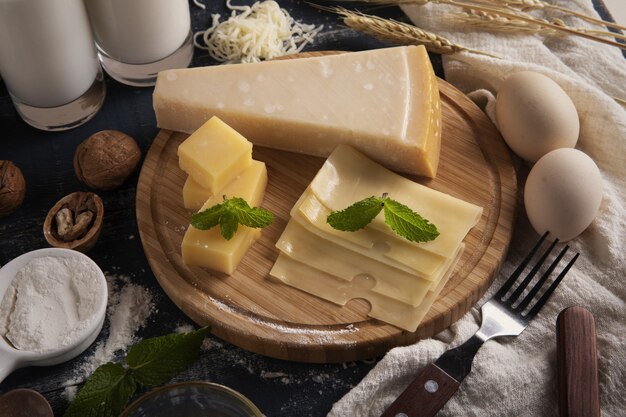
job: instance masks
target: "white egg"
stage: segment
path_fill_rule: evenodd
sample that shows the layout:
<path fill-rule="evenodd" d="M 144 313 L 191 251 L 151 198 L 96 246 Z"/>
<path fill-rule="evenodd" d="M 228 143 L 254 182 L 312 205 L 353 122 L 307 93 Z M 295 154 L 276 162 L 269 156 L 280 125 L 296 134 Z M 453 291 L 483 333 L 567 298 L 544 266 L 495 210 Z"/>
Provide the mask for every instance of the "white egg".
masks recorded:
<path fill-rule="evenodd" d="M 582 233 L 592 222 L 596 216 L 602 200 L 602 179 L 599 169 L 592 159 L 584 153 L 576 149 L 562 148 L 550 152 L 537 161 L 529 173 L 524 190 L 524 201 L 527 214 L 534 229 L 540 234 L 550 230 L 551 236 L 567 242 Z"/>
<path fill-rule="evenodd" d="M 516 72 L 506 79 L 499 88 L 496 103 L 496 117 L 499 129 L 506 142 L 516 155 L 527 161 L 534 162 L 550 151 L 560 148 L 574 148 L 578 139 L 580 126 L 577 111 L 571 99 L 559 85 L 548 77 L 542 74 L 530 71 Z"/>

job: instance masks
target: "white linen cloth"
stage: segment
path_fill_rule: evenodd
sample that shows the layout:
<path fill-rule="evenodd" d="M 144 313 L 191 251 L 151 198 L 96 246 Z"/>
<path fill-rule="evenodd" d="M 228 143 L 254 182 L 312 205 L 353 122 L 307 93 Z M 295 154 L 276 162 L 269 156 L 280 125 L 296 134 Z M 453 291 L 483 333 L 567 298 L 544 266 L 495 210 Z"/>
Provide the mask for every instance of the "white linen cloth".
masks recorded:
<path fill-rule="evenodd" d="M 464 52 L 443 59 L 446 79 L 485 108 L 493 121 L 494 95 L 502 81 L 511 73 L 522 70 L 533 70 L 551 77 L 569 94 L 577 108 L 581 123 L 581 131 L 577 147 L 593 158 L 603 174 L 603 200 L 598 217 L 584 233 L 570 242 L 574 250 L 582 253 L 580 258 L 548 303 L 525 331 L 517 338 L 501 338 L 486 342 L 475 357 L 472 370 L 458 391 L 437 416 L 530 416 L 537 417 L 558 415 L 556 359 L 556 317 L 561 310 L 572 305 L 583 306 L 593 313 L 596 321 L 601 405 L 604 417 L 626 417 L 626 111 L 610 97 L 626 98 L 626 61 L 618 48 L 575 37 L 546 37 L 505 33 L 491 33 L 451 21 L 450 14 L 459 11 L 453 7 L 431 4 L 426 6 L 407 6 L 403 9 L 417 26 L 446 37 L 466 47 L 485 51 L 504 58 L 496 59 Z M 445 351 L 464 342 L 476 331 L 480 322 L 479 310 L 475 307 L 448 329 L 430 339 L 409 346 L 392 349 L 359 384 L 334 405 L 328 417 L 378 417 L 425 366 Z M 521 203 L 509 253 L 498 279 L 477 306 L 481 305 L 504 281 L 539 236 L 531 228 Z M 559 4 L 597 16 L 590 0 L 568 0 Z M 580 27 L 590 26 L 581 20 L 553 12 L 539 11 L 532 14 L 544 18 L 561 17 L 568 24 Z M 522 167 L 519 178 L 521 187 L 529 167 Z"/>

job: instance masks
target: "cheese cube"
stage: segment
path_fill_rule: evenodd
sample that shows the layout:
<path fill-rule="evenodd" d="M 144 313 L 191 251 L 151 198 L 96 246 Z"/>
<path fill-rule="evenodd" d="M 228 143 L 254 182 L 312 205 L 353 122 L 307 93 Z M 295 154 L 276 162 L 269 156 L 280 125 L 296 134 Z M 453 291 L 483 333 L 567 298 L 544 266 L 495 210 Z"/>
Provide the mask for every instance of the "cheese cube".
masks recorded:
<path fill-rule="evenodd" d="M 184 236 L 181 246 L 183 262 L 189 266 L 201 266 L 228 274 L 232 274 L 244 255 L 250 247 L 261 235 L 261 230 L 240 225 L 234 236 L 229 240 L 224 239 L 220 232 L 219 225 L 207 230 L 200 230 L 190 225 Z M 251 167 L 236 180 L 227 186 L 228 192 L 228 197 L 240 197 L 247 201 L 251 207 L 258 206 L 262 201 L 267 183 L 267 171 L 264 163 L 255 160 Z M 205 202 L 200 211 L 207 209 L 222 201 L 222 193 L 211 197 Z"/>
<path fill-rule="evenodd" d="M 178 146 L 179 167 L 186 172 L 202 187 L 214 191 L 219 190 L 234 179 L 238 175 L 252 164 L 252 143 L 217 117 L 212 117 Z"/>
<path fill-rule="evenodd" d="M 240 225 L 232 239 L 228 240 L 224 239 L 220 233 L 219 226 L 203 231 L 190 226 L 185 234 L 182 244 L 182 254 L 183 262 L 189 266 L 199 266 L 204 267 L 231 275 L 234 272 L 242 258 L 252 244 L 261 236 L 261 229 L 255 229 Z"/>
<path fill-rule="evenodd" d="M 256 145 L 327 157 L 339 143 L 350 144 L 378 162 L 393 170 L 431 177 L 435 176 L 439 159 L 441 134 L 440 100 L 436 77 L 424 46 L 404 46 L 357 52 L 238 65 L 226 65 L 161 71 L 158 75 L 153 98 L 158 127 L 186 132 L 195 131 L 209 116 L 218 116 Z"/>
<path fill-rule="evenodd" d="M 239 197 L 243 198 L 247 201 L 261 201 L 262 199 L 258 194 L 262 196 L 267 182 L 267 169 L 263 162 L 253 160 L 252 165 L 242 172 L 226 186 L 214 194 L 211 190 L 200 186 L 190 175 L 187 179 L 183 188 L 183 199 L 185 208 L 196 211 L 198 210 L 206 203 L 210 206 L 220 203 L 223 197 Z"/>

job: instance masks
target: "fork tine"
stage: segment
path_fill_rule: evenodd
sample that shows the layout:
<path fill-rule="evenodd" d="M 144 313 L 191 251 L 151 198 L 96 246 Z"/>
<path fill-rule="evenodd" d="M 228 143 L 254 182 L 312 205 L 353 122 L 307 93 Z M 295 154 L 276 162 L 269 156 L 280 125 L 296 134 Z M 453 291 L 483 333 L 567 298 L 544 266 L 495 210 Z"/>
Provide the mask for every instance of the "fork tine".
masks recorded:
<path fill-rule="evenodd" d="M 576 253 L 560 273 L 555 280 L 546 291 L 542 296 L 530 310 L 526 316 L 526 319 L 530 320 L 534 317 L 545 304 L 567 273 L 579 256 L 579 253 Z"/>
<path fill-rule="evenodd" d="M 519 297 L 523 291 L 527 288 L 529 284 L 542 266 L 558 242 L 558 239 L 555 239 L 541 257 L 532 268 L 531 270 L 524 279 L 518 286 L 511 295 L 508 299 L 509 304 L 513 304 Z"/>
<path fill-rule="evenodd" d="M 543 274 L 533 287 L 518 306 L 514 309 L 523 312 L 534 297 L 536 295 L 552 273 L 565 254 L 569 250 L 569 246 L 566 245 L 557 256 L 549 267 Z"/>
<path fill-rule="evenodd" d="M 502 299 L 518 278 L 526 267 L 534 255 L 540 247 L 550 232 L 545 232 L 540 238 L 539 240 L 520 264 L 511 275 L 508 279 L 498 291 L 494 297 L 498 299 Z"/>

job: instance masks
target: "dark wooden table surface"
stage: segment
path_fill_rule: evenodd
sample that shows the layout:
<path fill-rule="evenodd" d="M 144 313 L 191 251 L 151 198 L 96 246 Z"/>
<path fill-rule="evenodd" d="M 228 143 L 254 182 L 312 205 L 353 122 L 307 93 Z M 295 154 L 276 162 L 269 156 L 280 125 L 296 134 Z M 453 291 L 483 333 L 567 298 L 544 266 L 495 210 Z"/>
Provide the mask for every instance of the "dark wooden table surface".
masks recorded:
<path fill-rule="evenodd" d="M 0 160 L 9 159 L 21 168 L 27 183 L 26 200 L 18 211 L 0 220 L 0 266 L 25 252 L 48 246 L 42 232 L 42 224 L 48 211 L 58 199 L 74 191 L 88 191 L 87 187 L 78 181 L 73 170 L 72 159 L 76 146 L 93 133 L 105 129 L 117 129 L 134 137 L 145 155 L 157 133 L 157 129 L 151 101 L 152 89 L 125 86 L 107 77 L 107 96 L 104 106 L 92 120 L 76 129 L 59 133 L 41 132 L 27 125 L 17 115 L 4 85 L 0 81 Z M 254 402 L 266 416 L 324 416 L 335 402 L 363 378 L 376 360 L 345 364 L 313 364 L 286 362 L 251 353 L 215 338 L 214 347 L 203 352 L 198 360 L 175 380 L 205 380 L 220 383 L 240 391 Z M 146 260 L 139 237 L 135 215 L 135 195 L 138 170 L 121 189 L 99 193 L 105 204 L 105 224 L 100 239 L 89 255 L 106 273 L 129 276 L 131 281 L 147 288 L 155 295 L 157 310 L 137 335 L 140 339 L 170 333 L 183 324 L 193 324 L 166 296 L 155 279 Z M 14 388 L 25 387 L 39 391 L 50 401 L 56 416 L 61 416 L 68 405 L 64 388 L 82 359 L 93 354 L 94 345 L 77 358 L 57 366 L 24 368 L 16 371 L 0 383 L 0 394 Z M 345 28 L 335 16 L 312 8 L 302 1 L 281 0 L 280 4 L 297 19 L 307 23 L 324 24 L 324 29 L 306 50 L 363 50 L 385 46 L 377 41 Z M 211 13 L 228 14 L 223 1 L 207 1 L 207 10 L 201 10 L 190 1 L 194 31 L 209 27 Z M 379 15 L 405 21 L 403 14 L 396 7 L 376 10 Z M 196 50 L 193 66 L 215 65 L 204 51 Z M 438 75 L 443 76 L 439 56 L 430 56 Z M 96 342 L 106 339 L 108 322 Z M 276 374 L 284 374 L 283 378 L 267 378 Z"/>

